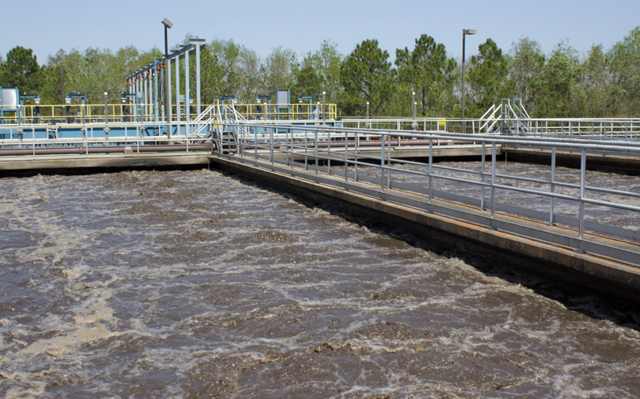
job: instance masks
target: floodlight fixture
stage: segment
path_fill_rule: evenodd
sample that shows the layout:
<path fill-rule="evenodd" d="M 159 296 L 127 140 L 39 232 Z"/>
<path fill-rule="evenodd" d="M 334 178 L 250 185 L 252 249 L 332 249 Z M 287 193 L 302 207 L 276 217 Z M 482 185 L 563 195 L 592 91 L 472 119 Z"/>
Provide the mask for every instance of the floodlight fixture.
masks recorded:
<path fill-rule="evenodd" d="M 169 21 L 169 20 L 165 18 L 164 20 L 163 18 L 162 24 L 169 29 L 171 29 L 173 27 L 173 23 Z"/>

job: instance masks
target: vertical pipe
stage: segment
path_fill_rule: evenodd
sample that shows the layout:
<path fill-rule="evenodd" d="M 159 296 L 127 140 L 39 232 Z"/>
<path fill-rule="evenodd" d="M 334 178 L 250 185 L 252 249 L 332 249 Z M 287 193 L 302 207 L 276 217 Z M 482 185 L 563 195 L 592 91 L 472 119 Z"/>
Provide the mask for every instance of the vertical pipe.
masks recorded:
<path fill-rule="evenodd" d="M 157 61 L 154 65 L 154 104 L 155 122 L 159 122 L 159 112 L 158 91 L 158 68 Z"/>
<path fill-rule="evenodd" d="M 166 80 L 167 91 L 166 95 L 167 107 L 168 135 L 168 139 L 171 140 L 172 120 L 172 97 L 171 76 L 171 60 L 169 57 L 167 60 L 166 75 L 167 73 Z"/>
<path fill-rule="evenodd" d="M 178 129 L 181 121 L 180 98 L 180 67 L 179 69 L 180 62 L 179 55 L 175 59 L 176 75 L 175 79 L 176 93 L 176 113 L 177 129 Z M 178 135 L 180 132 L 177 130 Z"/>
<path fill-rule="evenodd" d="M 186 51 L 185 54 L 185 107 L 186 121 L 189 122 L 191 121 L 190 108 L 190 79 L 189 56 L 189 51 Z"/>
<path fill-rule="evenodd" d="M 257 144 L 258 144 L 257 132 L 257 128 L 255 128 L 254 131 L 255 149 L 255 159 L 257 162 L 258 158 L 258 148 Z"/>
<path fill-rule="evenodd" d="M 149 71 L 145 71 L 145 77 L 143 82 L 144 88 L 144 102 L 145 100 L 144 111 L 145 109 L 143 121 L 148 121 L 148 116 L 150 112 L 149 103 Z"/>
<path fill-rule="evenodd" d="M 581 155 L 581 166 L 580 189 L 580 199 L 579 232 L 579 239 L 582 240 L 583 238 L 584 229 L 585 209 L 585 205 L 584 201 L 585 197 L 585 190 L 586 168 L 586 151 L 583 147 Z"/>
<path fill-rule="evenodd" d="M 165 110 L 165 115 L 167 126 L 167 136 L 170 141 L 171 137 L 171 106 L 170 83 L 170 60 L 168 56 L 168 27 L 169 26 L 165 25 L 165 59 L 164 61 L 165 65 L 163 72 L 165 94 L 164 92 Z"/>
<path fill-rule="evenodd" d="M 556 149 L 557 148 L 553 147 L 551 157 L 551 171 L 550 188 L 550 192 L 553 193 L 555 192 L 555 181 L 556 159 Z M 550 225 L 554 225 L 554 213 L 555 198 L 551 196 L 550 203 L 550 219 L 549 221 Z"/>
<path fill-rule="evenodd" d="M 201 90 L 200 67 L 200 44 L 196 42 L 195 48 L 196 46 L 196 86 L 197 108 L 197 114 L 200 115 L 201 111 Z"/>
<path fill-rule="evenodd" d="M 286 130 L 290 130 L 291 134 L 291 170 L 293 173 L 294 167 L 294 134 L 293 130 L 288 129 Z"/>
<path fill-rule="evenodd" d="M 462 134 L 466 133 L 464 127 L 464 111 L 465 107 L 464 104 L 465 82 L 465 47 L 465 35 L 464 30 L 463 28 L 463 32 L 462 55 L 462 78 L 461 95 L 462 127 Z"/>

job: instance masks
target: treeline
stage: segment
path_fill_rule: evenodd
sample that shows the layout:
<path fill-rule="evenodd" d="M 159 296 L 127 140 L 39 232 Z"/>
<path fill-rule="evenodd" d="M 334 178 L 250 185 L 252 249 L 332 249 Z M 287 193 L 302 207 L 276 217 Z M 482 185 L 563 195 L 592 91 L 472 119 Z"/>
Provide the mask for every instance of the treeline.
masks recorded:
<path fill-rule="evenodd" d="M 207 104 L 225 95 L 235 95 L 240 103 L 254 103 L 257 95 L 274 95 L 276 89 L 289 88 L 294 103 L 300 95 L 310 95 L 319 102 L 324 91 L 328 102 L 338 104 L 339 116 L 365 115 L 367 101 L 372 116 L 410 116 L 412 97 L 417 101 L 417 115 L 458 117 L 461 112 L 461 63 L 448 55 L 446 47 L 427 35 L 421 35 L 412 46 L 396 50 L 395 62 L 391 63 L 389 53 L 379 47 L 377 40 L 364 40 L 348 55 L 339 54 L 336 42 L 324 41 L 318 50 L 300 56 L 288 49 L 277 47 L 263 60 L 256 52 L 229 40 L 213 40 L 201 54 L 202 88 L 203 103 Z M 499 104 L 502 98 L 521 97 L 531 117 L 637 117 L 640 104 L 640 26 L 608 50 L 597 44 L 583 55 L 565 42 L 559 43 L 550 54 L 545 54 L 537 42 L 529 38 L 521 38 L 507 51 L 501 50 L 491 38 L 479 45 L 477 54 L 465 61 L 465 116 L 479 117 L 493 104 Z M 61 50 L 40 66 L 32 51 L 18 46 L 10 51 L 4 60 L 0 55 L 0 86 L 19 86 L 21 92 L 39 93 L 43 104 L 60 104 L 62 77 L 66 93 L 75 92 L 85 94 L 89 103 L 104 102 L 104 92 L 109 93 L 109 102 L 119 102 L 121 93 L 128 91 L 124 77 L 162 55 L 158 48 L 143 52 L 131 46 L 113 52 L 107 49 Z M 195 77 L 195 59 L 190 63 L 192 82 Z"/>

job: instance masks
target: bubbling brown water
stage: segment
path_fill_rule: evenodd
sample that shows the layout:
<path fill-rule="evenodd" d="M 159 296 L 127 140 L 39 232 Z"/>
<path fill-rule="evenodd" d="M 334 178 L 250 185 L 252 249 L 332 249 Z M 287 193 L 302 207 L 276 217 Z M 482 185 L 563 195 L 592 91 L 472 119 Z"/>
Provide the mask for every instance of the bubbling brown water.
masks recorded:
<path fill-rule="evenodd" d="M 134 172 L 80 176 L 45 176 L 0 179 L 0 394 L 6 397 L 259 397 L 263 398 L 538 397 L 632 397 L 640 396 L 640 335 L 635 324 L 624 324 L 638 316 L 607 311 L 606 317 L 596 317 L 603 309 L 590 297 L 572 297 L 573 309 L 520 285 L 483 273 L 461 260 L 462 244 L 436 254 L 393 236 L 379 233 L 338 216 L 215 171 Z M 473 255 L 485 262 L 506 262 L 480 253 Z"/>

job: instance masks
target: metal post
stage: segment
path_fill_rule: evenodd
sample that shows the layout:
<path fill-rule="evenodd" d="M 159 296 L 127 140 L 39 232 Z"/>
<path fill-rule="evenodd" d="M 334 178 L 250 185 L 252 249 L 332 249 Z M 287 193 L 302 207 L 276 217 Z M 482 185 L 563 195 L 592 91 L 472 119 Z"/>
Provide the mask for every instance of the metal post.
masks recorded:
<path fill-rule="evenodd" d="M 482 149 L 481 170 L 481 181 L 484 182 L 485 180 L 484 171 L 485 173 L 486 143 L 482 141 Z M 481 204 L 480 209 L 483 210 L 485 209 L 485 187 L 484 184 L 481 188 Z"/>
<path fill-rule="evenodd" d="M 391 165 L 391 158 L 390 153 L 391 155 L 391 140 L 392 138 L 389 134 L 388 138 L 387 143 L 388 141 L 387 148 L 387 166 L 390 167 Z M 391 188 L 391 169 L 387 170 L 387 188 Z"/>
<path fill-rule="evenodd" d="M 196 86 L 197 108 L 197 114 L 200 115 L 201 111 L 201 90 L 200 67 L 200 44 L 196 42 L 195 48 L 196 46 Z"/>
<path fill-rule="evenodd" d="M 385 136 L 381 134 L 381 189 L 384 194 L 385 189 L 384 178 L 384 169 L 385 161 L 384 152 Z"/>
<path fill-rule="evenodd" d="M 176 114 L 177 128 L 178 129 L 181 121 L 180 98 L 180 71 L 179 67 L 180 63 L 179 56 L 175 58 L 176 75 L 175 79 L 176 91 Z M 177 129 L 177 133 L 181 133 Z"/>
<path fill-rule="evenodd" d="M 354 178 L 357 183 L 358 180 L 358 151 L 359 141 L 359 137 L 357 132 L 355 132 L 355 142 L 354 159 L 355 163 L 354 164 Z"/>
<path fill-rule="evenodd" d="M 165 61 L 164 75 L 165 91 L 164 95 L 165 107 L 165 111 L 167 126 L 167 136 L 170 141 L 171 137 L 171 106 L 170 83 L 170 61 L 168 57 L 168 27 L 165 23 L 165 56 L 164 63 Z"/>
<path fill-rule="evenodd" d="M 369 118 L 370 118 L 369 109 L 369 102 L 367 102 L 366 105 L 366 120 L 367 118 L 366 128 L 369 129 L 371 128 L 371 124 Z"/>
<path fill-rule="evenodd" d="M 582 240 L 584 233 L 585 206 L 584 200 L 585 198 L 585 190 L 586 168 L 586 151 L 583 147 L 581 155 L 581 166 L 580 189 L 580 199 L 579 232 L 579 239 Z"/>
<path fill-rule="evenodd" d="M 465 31 L 463 28 L 463 33 L 462 56 L 462 76 L 461 97 L 462 129 L 462 134 L 467 133 L 465 132 L 464 119 L 464 111 L 465 107 L 464 104 L 465 82 L 465 40 L 466 34 L 465 36 Z"/>
<path fill-rule="evenodd" d="M 273 133 L 273 128 L 269 128 L 270 134 L 270 157 L 272 168 L 273 170 L 274 162 L 274 143 L 273 138 L 274 140 Z"/>
<path fill-rule="evenodd" d="M 345 133 L 345 154 L 344 158 L 345 166 L 344 164 L 345 170 L 345 176 L 344 174 L 345 180 L 345 188 L 348 189 L 347 185 L 348 183 L 348 136 L 346 130 Z"/>
<path fill-rule="evenodd" d="M 168 139 L 171 140 L 172 126 L 172 91 L 171 80 L 172 76 L 171 69 L 171 59 L 167 59 L 167 65 L 166 69 L 167 77 L 167 96 L 166 94 L 167 101 L 167 105 L 168 135 Z"/>
<path fill-rule="evenodd" d="M 185 105 L 186 121 L 189 122 L 191 121 L 190 110 L 190 80 L 189 57 L 189 51 L 186 51 L 185 54 Z"/>
<path fill-rule="evenodd" d="M 305 129 L 305 170 L 308 170 L 308 130 Z"/>
<path fill-rule="evenodd" d="M 492 144 L 492 166 L 491 189 L 491 196 L 492 206 L 491 215 L 491 219 L 495 219 L 495 188 L 496 166 L 496 144 L 494 141 Z M 493 227 L 493 223 L 492 226 L 490 227 Z"/>
<path fill-rule="evenodd" d="M 153 68 L 154 90 L 153 88 L 154 96 L 153 100 L 154 102 L 154 116 L 155 122 L 159 122 L 158 101 L 158 92 L 157 63 L 156 64 L 154 61 Z"/>
<path fill-rule="evenodd" d="M 429 187 L 429 199 L 428 203 L 431 204 L 433 196 L 432 195 L 432 186 L 433 188 L 432 182 L 433 184 L 432 176 L 433 154 L 433 143 L 432 141 L 433 139 L 430 135 L 429 142 L 429 164 L 428 169 L 429 183 L 428 181 Z"/>
<path fill-rule="evenodd" d="M 318 177 L 318 166 L 319 162 L 318 153 L 318 131 L 316 130 L 314 130 L 315 148 L 315 167 L 316 177 Z"/>
<path fill-rule="evenodd" d="M 148 116 L 150 112 L 149 103 L 149 77 L 148 75 L 149 71 L 145 71 L 145 77 L 143 81 L 144 97 L 145 104 L 144 105 L 144 116 L 143 121 L 148 121 Z"/>
<path fill-rule="evenodd" d="M 331 141 L 331 132 L 329 131 L 327 131 L 327 151 L 328 161 L 327 159 L 328 174 L 331 175 L 331 149 L 330 145 Z"/>
<path fill-rule="evenodd" d="M 323 90 L 322 97 L 322 114 L 323 124 L 325 120 L 326 122 L 326 113 L 325 98 L 325 94 L 326 94 Z"/>
<path fill-rule="evenodd" d="M 464 105 L 465 80 L 465 66 L 464 68 L 465 60 L 465 39 L 466 35 L 471 35 L 476 34 L 476 30 L 467 29 L 463 29 L 463 34 L 462 57 L 462 91 L 461 89 L 462 95 L 462 133 L 466 133 L 466 127 L 464 119 L 465 118 L 464 113 L 465 108 Z"/>
<path fill-rule="evenodd" d="M 555 181 L 556 159 L 556 149 L 557 148 L 553 147 L 551 157 L 551 171 L 550 188 L 550 192 L 553 193 L 555 192 Z M 550 201 L 550 219 L 549 221 L 550 225 L 554 225 L 554 212 L 555 198 L 551 196 Z"/>

